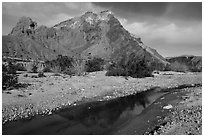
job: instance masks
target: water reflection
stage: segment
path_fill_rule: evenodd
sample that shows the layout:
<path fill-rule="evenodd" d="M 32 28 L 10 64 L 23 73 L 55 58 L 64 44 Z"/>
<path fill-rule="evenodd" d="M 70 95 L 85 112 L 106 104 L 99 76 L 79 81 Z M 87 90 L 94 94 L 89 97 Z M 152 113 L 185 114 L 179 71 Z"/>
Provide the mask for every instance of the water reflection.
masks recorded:
<path fill-rule="evenodd" d="M 74 122 L 72 125 L 68 124 L 64 129 L 60 129 L 59 132 L 62 132 L 70 129 L 67 127 L 73 126 L 77 127 L 77 125 L 81 128 L 85 128 L 87 132 L 82 134 L 104 134 L 110 130 L 112 130 L 131 119 L 136 114 L 140 114 L 144 108 L 148 106 L 153 101 L 157 98 L 162 95 L 162 93 L 156 92 L 151 91 L 153 92 L 147 91 L 149 92 L 143 92 L 136 95 L 132 95 L 108 101 L 91 103 L 81 106 L 74 107 L 70 109 L 68 110 L 70 111 L 64 110 L 57 114 L 59 115 L 64 118 L 65 118 L 71 123 L 70 121 Z M 76 133 L 80 134 L 79 129 L 75 127 Z M 154 99 L 150 98 L 154 93 Z M 74 131 L 73 130 L 72 128 L 72 134 Z"/>
<path fill-rule="evenodd" d="M 154 89 L 149 91 L 136 94 L 107 101 L 98 102 L 94 102 L 80 105 L 65 109 L 55 113 L 52 115 L 44 117 L 37 117 L 29 121 L 25 121 L 21 122 L 21 121 L 11 123 L 3 127 L 4 134 L 108 134 L 112 131 L 123 125 L 128 123 L 132 118 L 140 114 L 147 106 L 153 102 L 158 98 L 164 94 L 163 92 L 158 92 Z"/>

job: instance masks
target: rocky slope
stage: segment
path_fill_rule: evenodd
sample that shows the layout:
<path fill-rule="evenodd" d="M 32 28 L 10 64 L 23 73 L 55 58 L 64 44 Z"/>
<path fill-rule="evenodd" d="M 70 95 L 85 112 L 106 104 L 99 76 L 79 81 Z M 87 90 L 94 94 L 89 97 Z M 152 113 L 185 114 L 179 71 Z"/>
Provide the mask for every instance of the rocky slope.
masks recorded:
<path fill-rule="evenodd" d="M 170 57 L 166 58 L 167 61 L 171 63 L 179 63 L 186 66 L 187 67 L 189 71 L 202 71 L 202 57 L 200 56 L 191 56 L 185 55 L 187 56 Z"/>
<path fill-rule="evenodd" d="M 59 55 L 80 56 L 84 57 L 95 56 L 110 60 L 118 59 L 122 56 L 129 56 L 132 52 L 138 55 L 145 56 L 148 61 L 152 61 L 163 64 L 169 63 L 160 55 L 154 50 L 150 48 L 143 46 L 141 39 L 136 37 L 132 35 L 126 30 L 123 27 L 116 17 L 109 11 L 103 11 L 99 13 L 87 12 L 81 16 L 72 18 L 68 20 L 64 21 L 49 28 L 45 26 L 37 26 L 37 23 L 28 17 L 22 17 L 17 24 L 12 30 L 10 34 L 2 37 L 3 41 L 3 56 L 9 56 L 32 59 L 44 60 L 48 60 L 55 59 Z"/>

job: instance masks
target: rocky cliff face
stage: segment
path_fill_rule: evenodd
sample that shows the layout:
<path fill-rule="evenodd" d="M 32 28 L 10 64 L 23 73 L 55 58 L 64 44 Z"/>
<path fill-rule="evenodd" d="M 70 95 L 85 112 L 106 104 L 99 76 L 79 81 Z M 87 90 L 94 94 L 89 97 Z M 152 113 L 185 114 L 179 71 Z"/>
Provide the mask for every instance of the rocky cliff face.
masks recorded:
<path fill-rule="evenodd" d="M 122 56 L 128 56 L 132 53 L 138 54 L 142 56 L 146 56 L 149 61 L 153 60 L 160 63 L 164 64 L 168 63 L 161 55 L 157 54 L 151 50 L 148 50 L 149 48 L 143 46 L 141 39 L 136 37 L 132 35 L 126 30 L 123 27 L 115 16 L 109 11 L 103 11 L 99 13 L 87 12 L 81 16 L 77 17 L 64 21 L 49 28 L 45 26 L 40 26 L 38 27 L 36 22 L 31 19 L 27 17 L 22 17 L 17 24 L 12 30 L 10 34 L 6 36 L 3 36 L 3 56 L 11 56 L 15 57 L 33 59 L 44 60 L 48 60 L 55 59 L 59 55 L 77 56 L 81 56 L 85 58 L 91 56 L 95 56 L 103 58 L 109 60 L 116 60 Z"/>

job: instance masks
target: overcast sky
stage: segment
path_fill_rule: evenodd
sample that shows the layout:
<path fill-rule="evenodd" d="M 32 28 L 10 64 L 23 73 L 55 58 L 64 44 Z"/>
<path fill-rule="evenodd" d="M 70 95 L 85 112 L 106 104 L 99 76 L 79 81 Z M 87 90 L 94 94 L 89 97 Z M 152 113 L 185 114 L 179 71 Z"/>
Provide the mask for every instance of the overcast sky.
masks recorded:
<path fill-rule="evenodd" d="M 12 29 L 18 21 L 20 17 L 25 16 L 31 17 L 35 21 L 37 21 L 38 25 L 45 25 L 50 27 L 60 22 L 76 16 L 82 15 L 85 11 L 92 11 L 97 12 L 108 9 L 112 11 L 116 17 L 120 20 L 122 24 L 128 31 L 141 37 L 144 44 L 148 46 L 156 49 L 159 53 L 165 57 L 169 56 L 188 55 L 202 55 L 202 3 L 157 3 L 159 2 L 151 3 L 140 3 L 137 2 L 133 3 L 2 3 L 2 31 L 3 35 L 10 33 Z"/>

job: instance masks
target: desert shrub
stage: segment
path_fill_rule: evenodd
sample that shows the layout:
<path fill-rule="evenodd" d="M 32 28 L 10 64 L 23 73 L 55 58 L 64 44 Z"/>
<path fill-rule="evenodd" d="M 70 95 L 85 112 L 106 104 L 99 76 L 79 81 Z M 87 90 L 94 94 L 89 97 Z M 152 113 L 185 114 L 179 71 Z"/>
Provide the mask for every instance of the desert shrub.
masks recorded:
<path fill-rule="evenodd" d="M 202 72 L 202 68 L 196 67 L 192 67 L 191 70 L 191 72 Z"/>
<path fill-rule="evenodd" d="M 27 72 L 36 73 L 38 72 L 38 62 L 36 61 L 35 61 L 31 62 L 31 63 L 28 67 L 27 69 L 29 71 Z"/>
<path fill-rule="evenodd" d="M 9 74 L 16 74 L 17 69 L 15 65 L 13 63 L 9 62 L 8 61 L 7 70 L 6 72 Z"/>
<path fill-rule="evenodd" d="M 2 75 L 2 88 L 5 89 L 13 87 L 15 87 L 15 86 L 18 82 L 17 75 L 15 74 L 9 74 L 5 72 L 3 72 Z"/>
<path fill-rule="evenodd" d="M 67 67 L 63 72 L 63 74 L 70 75 L 71 76 L 75 75 L 76 71 L 74 67 Z"/>
<path fill-rule="evenodd" d="M 39 72 L 38 75 L 38 77 L 46 77 L 43 72 Z"/>
<path fill-rule="evenodd" d="M 171 70 L 170 65 L 171 64 L 167 64 L 164 69 L 164 71 L 170 71 Z"/>
<path fill-rule="evenodd" d="M 53 76 L 61 76 L 61 74 L 57 73 L 52 74 L 54 75 L 50 75 Z"/>
<path fill-rule="evenodd" d="M 135 78 L 139 78 L 152 76 L 153 69 L 151 67 L 145 59 L 145 56 L 139 56 L 133 53 L 128 56 L 130 57 L 126 57 L 124 56 L 116 62 L 110 65 L 107 69 L 108 69 L 106 75 L 107 76 L 130 76 Z"/>
<path fill-rule="evenodd" d="M 18 83 L 18 79 L 16 73 L 16 69 L 15 65 L 14 65 L 10 62 L 9 61 L 8 65 L 2 65 L 2 89 L 9 89 L 7 88 L 16 87 L 14 86 Z"/>
<path fill-rule="evenodd" d="M 61 73 L 62 71 L 61 67 L 59 66 L 54 66 L 51 68 L 51 72 L 56 73 Z"/>
<path fill-rule="evenodd" d="M 58 55 L 60 56 L 56 57 L 58 58 L 50 61 L 47 61 L 45 62 L 46 66 L 44 72 L 46 71 L 50 71 L 56 73 L 60 73 L 66 70 L 67 68 L 68 66 L 68 68 L 71 67 L 73 60 L 73 58 L 71 57 Z"/>
<path fill-rule="evenodd" d="M 57 62 L 58 62 L 58 66 L 60 66 L 62 71 L 64 71 L 66 68 L 71 66 L 74 59 L 72 57 L 64 56 L 60 56 L 62 57 L 58 57 Z"/>
<path fill-rule="evenodd" d="M 32 75 L 31 78 L 38 78 L 38 76 L 36 75 Z"/>
<path fill-rule="evenodd" d="M 81 59 L 76 59 L 72 62 L 71 66 L 66 68 L 63 72 L 64 74 L 71 75 L 75 75 L 80 76 L 85 75 L 85 71 L 86 69 L 85 64 L 85 60 Z"/>
<path fill-rule="evenodd" d="M 37 73 L 38 67 L 38 62 L 36 61 L 35 60 L 32 64 L 31 69 L 33 73 Z"/>
<path fill-rule="evenodd" d="M 27 69 L 22 65 L 24 64 L 18 63 L 15 65 L 17 70 L 20 71 L 27 71 Z"/>
<path fill-rule="evenodd" d="M 124 68 L 120 67 L 116 67 L 112 65 L 108 68 L 107 74 L 106 72 L 106 76 L 128 76 L 128 74 L 126 74 Z"/>
<path fill-rule="evenodd" d="M 63 56 L 59 55 L 57 59 L 51 61 L 47 61 L 45 62 L 46 66 L 43 72 L 48 71 L 50 71 L 56 73 L 63 73 L 69 75 L 79 75 L 77 76 L 84 75 L 86 71 L 87 72 L 99 71 L 103 69 L 104 61 L 103 59 L 99 58 L 94 58 L 86 60 L 82 58 L 76 58 L 65 56 Z"/>
<path fill-rule="evenodd" d="M 86 68 L 85 67 L 85 61 L 82 59 L 76 59 L 72 64 L 73 69 L 74 67 L 75 75 L 79 76 L 84 75 L 85 75 L 86 70 L 85 72 Z"/>
<path fill-rule="evenodd" d="M 45 72 L 52 72 L 50 67 L 48 66 L 45 67 L 45 69 L 44 67 L 42 71 Z"/>
<path fill-rule="evenodd" d="M 103 70 L 104 60 L 101 58 L 97 58 L 95 57 L 92 59 L 87 60 L 85 66 L 86 64 L 86 72 L 90 72 L 99 71 Z"/>
<path fill-rule="evenodd" d="M 7 68 L 6 65 L 2 64 L 2 72 L 7 72 Z"/>

